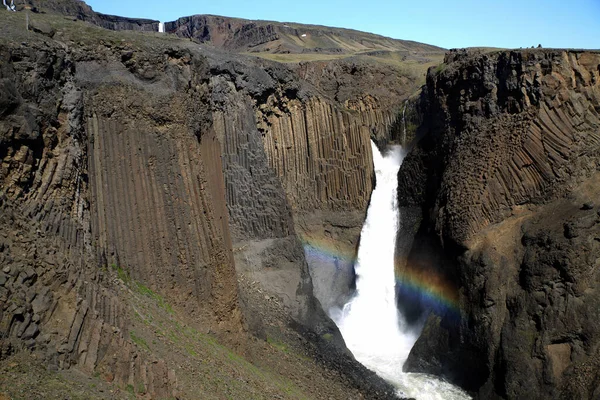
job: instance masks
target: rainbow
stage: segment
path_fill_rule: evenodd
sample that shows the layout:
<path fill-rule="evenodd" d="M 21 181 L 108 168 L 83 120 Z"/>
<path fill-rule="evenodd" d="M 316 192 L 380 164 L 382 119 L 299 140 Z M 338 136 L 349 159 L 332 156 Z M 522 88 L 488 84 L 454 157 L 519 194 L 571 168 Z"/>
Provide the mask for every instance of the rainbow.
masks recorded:
<path fill-rule="evenodd" d="M 409 301 L 419 303 L 424 309 L 433 311 L 436 315 L 449 317 L 453 320 L 460 320 L 460 311 L 458 295 L 458 291 L 454 285 L 433 268 L 408 265 L 401 270 L 395 268 L 396 285 L 398 289 L 398 294 Z M 303 236 L 301 240 L 307 261 L 312 264 L 319 264 L 323 267 L 340 267 L 353 264 L 355 260 L 355 249 L 348 247 L 340 246 L 333 240 L 327 237 Z"/>
<path fill-rule="evenodd" d="M 349 263 L 353 263 L 355 259 L 355 250 L 347 246 L 340 246 L 331 239 L 326 237 L 312 237 L 302 236 L 301 240 L 307 260 L 330 264 L 329 263 L 335 264 L 336 262 Z"/>
<path fill-rule="evenodd" d="M 443 275 L 431 268 L 424 268 L 421 266 L 408 265 L 400 271 L 396 267 L 395 272 L 397 294 L 410 301 L 420 303 L 423 308 L 433 311 L 436 315 L 450 317 L 453 321 L 461 318 L 458 292 L 457 288 L 447 279 Z"/>

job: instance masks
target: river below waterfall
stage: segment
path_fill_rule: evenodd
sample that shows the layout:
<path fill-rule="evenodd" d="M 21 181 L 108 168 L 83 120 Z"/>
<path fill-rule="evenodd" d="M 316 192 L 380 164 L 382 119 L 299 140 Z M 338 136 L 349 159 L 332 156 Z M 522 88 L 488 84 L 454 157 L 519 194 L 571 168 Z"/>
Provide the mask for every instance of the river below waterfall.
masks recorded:
<path fill-rule="evenodd" d="M 357 277 L 355 296 L 340 310 L 331 310 L 331 316 L 340 329 L 347 346 L 358 361 L 395 386 L 400 396 L 414 398 L 418 400 L 461 400 L 470 398 L 464 391 L 434 376 L 414 373 L 403 373 L 402 368 L 412 347 L 421 333 L 421 326 L 407 326 L 396 306 L 394 263 L 394 255 L 399 216 L 397 200 L 397 174 L 402 161 L 402 150 L 400 146 L 391 146 L 385 156 L 381 154 L 375 144 L 372 143 L 373 158 L 376 175 L 376 185 L 371 197 L 366 220 L 362 229 L 355 272 Z"/>

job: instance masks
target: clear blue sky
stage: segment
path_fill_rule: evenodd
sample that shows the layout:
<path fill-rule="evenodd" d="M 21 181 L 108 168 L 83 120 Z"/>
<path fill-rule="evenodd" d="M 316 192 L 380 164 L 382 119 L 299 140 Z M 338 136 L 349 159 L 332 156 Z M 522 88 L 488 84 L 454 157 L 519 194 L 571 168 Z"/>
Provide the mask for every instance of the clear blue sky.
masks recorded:
<path fill-rule="evenodd" d="M 447 48 L 477 46 L 516 48 L 541 44 L 545 47 L 560 47 L 600 49 L 600 0 L 363 0 L 359 1 L 343 0 L 297 0 L 293 1 L 245 0 L 211 0 L 207 1 L 175 0 L 85 0 L 96 11 L 124 16 L 149 18 L 164 21 L 172 21 L 182 16 L 197 14 L 212 14 L 244 18 L 306 23 L 349 28 L 375 33 L 399 39 L 414 40 Z"/>

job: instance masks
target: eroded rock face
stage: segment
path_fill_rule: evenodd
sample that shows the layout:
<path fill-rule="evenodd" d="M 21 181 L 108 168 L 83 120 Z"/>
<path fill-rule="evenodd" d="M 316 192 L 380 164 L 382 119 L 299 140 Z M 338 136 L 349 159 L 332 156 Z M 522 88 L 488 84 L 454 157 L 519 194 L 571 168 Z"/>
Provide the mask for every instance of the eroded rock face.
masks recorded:
<path fill-rule="evenodd" d="M 313 250 L 321 252 L 334 252 L 340 254 L 312 259 L 309 265 L 313 279 L 319 279 L 319 292 L 328 297 L 343 297 L 349 293 L 353 278 L 352 265 L 360 230 L 372 188 L 372 161 L 369 140 L 375 136 L 385 137 L 392 124 L 392 95 L 386 98 L 385 107 L 372 96 L 366 102 L 361 100 L 339 103 L 296 75 L 296 69 L 258 59 L 253 60 L 261 69 L 255 68 L 234 57 L 226 62 L 216 54 L 209 57 L 213 76 L 210 81 L 214 126 L 222 145 L 227 201 L 233 231 L 234 245 L 242 254 L 236 255 L 237 263 L 245 271 L 257 276 L 288 306 L 295 310 L 306 310 L 307 293 L 312 291 L 305 259 L 294 259 L 296 272 L 287 272 L 287 283 L 280 282 L 281 293 L 274 292 L 270 281 L 261 274 L 273 275 L 276 281 L 285 271 L 271 268 L 257 268 L 260 262 L 247 263 L 245 259 L 256 260 L 256 252 L 268 250 L 277 254 L 282 252 L 276 247 L 294 242 L 296 246 L 322 246 Z M 328 309 L 332 302 L 319 296 Z M 342 286 L 332 280 L 341 275 Z M 334 287 L 344 292 L 328 293 Z M 291 265 L 282 257 L 280 265 Z M 289 288 L 303 288 L 293 293 Z"/>
<path fill-rule="evenodd" d="M 419 131 L 424 137 L 406 158 L 399 173 L 399 200 L 404 207 L 410 207 L 419 222 L 413 230 L 417 231 L 405 268 L 428 264 L 432 275 L 440 276 L 454 288 L 461 319 L 453 322 L 449 314 L 428 320 L 424 334 L 410 354 L 409 369 L 444 374 L 483 398 L 594 398 L 597 394 L 599 332 L 595 321 L 599 303 L 595 288 L 599 279 L 595 266 L 600 250 L 595 239 L 600 229 L 593 200 L 599 193 L 598 179 L 600 126 L 600 53 L 548 50 L 525 50 L 482 54 L 460 51 L 448 53 L 445 65 L 428 73 L 425 103 L 429 114 Z"/>
<path fill-rule="evenodd" d="M 35 32 L 26 40 L 1 41 L 0 48 L 4 62 L 0 68 L 0 137 L 2 220 L 0 253 L 7 268 L 0 274 L 0 320 L 2 357 L 26 347 L 44 352 L 47 364 L 60 368 L 76 367 L 89 374 L 113 372 L 109 379 L 123 385 L 143 386 L 150 396 L 167 397 L 178 395 L 178 382 L 171 363 L 140 351 L 131 334 L 131 320 L 137 313 L 128 302 L 129 289 L 120 280 L 129 279 L 147 286 L 203 328 L 234 347 L 240 345 L 244 316 L 259 336 L 271 327 L 252 322 L 255 304 L 238 299 L 238 277 L 249 275 L 271 301 L 281 303 L 286 317 L 272 326 L 288 324 L 315 344 L 319 359 L 329 367 L 344 372 L 344 381 L 377 399 L 393 395 L 389 386 L 352 360 L 336 328 L 314 296 L 312 280 L 302 246 L 302 232 L 329 232 L 334 242 L 339 232 L 349 227 L 352 232 L 341 246 L 354 250 L 370 191 L 372 167 L 369 140 L 382 117 L 378 107 L 349 109 L 297 76 L 292 69 L 275 63 L 201 49 L 189 41 L 165 41 L 131 34 L 126 41 L 117 33 L 94 32 L 97 36 L 72 40 L 72 32 L 61 27 L 52 38 Z M 317 210 L 327 213 L 353 213 L 353 218 L 327 215 L 322 219 L 308 218 Z M 32 242 L 38 243 L 32 251 L 25 251 Z"/>
<path fill-rule="evenodd" d="M 3 90 L 0 126 L 2 219 L 2 274 L 0 318 L 2 356 L 25 347 L 45 352 L 48 365 L 63 369 L 74 364 L 87 373 L 112 371 L 110 379 L 122 386 L 139 385 L 156 398 L 176 396 L 176 377 L 164 361 L 151 359 L 132 343 L 129 330 L 131 311 L 119 286 L 112 281 L 106 271 L 117 269 L 129 278 L 145 283 L 212 329 L 229 334 L 242 331 L 221 164 L 219 144 L 211 128 L 206 98 L 208 66 L 202 58 L 183 49 L 144 49 L 126 44 L 91 49 L 76 48 L 67 53 L 59 44 L 33 41 L 29 44 L 3 43 L 0 51 L 5 61 L 0 68 Z M 126 62 L 141 55 L 149 60 L 145 71 L 128 70 Z M 143 74 L 149 70 L 161 71 L 149 82 Z"/>
<path fill-rule="evenodd" d="M 51 12 L 73 17 L 79 20 L 83 21 L 108 29 L 117 31 L 128 30 L 139 31 L 158 32 L 159 25 L 159 21 L 147 19 L 131 18 L 109 15 L 96 12 L 89 6 L 85 2 L 77 0 L 26 0 L 26 5 L 30 6 L 36 12 Z M 21 9 L 22 5 L 17 5 Z"/>

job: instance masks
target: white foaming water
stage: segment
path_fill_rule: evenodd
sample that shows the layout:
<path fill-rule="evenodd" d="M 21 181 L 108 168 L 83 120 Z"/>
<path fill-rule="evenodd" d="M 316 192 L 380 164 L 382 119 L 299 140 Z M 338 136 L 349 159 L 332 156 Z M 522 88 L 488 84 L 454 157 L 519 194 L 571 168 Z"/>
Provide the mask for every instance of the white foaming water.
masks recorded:
<path fill-rule="evenodd" d="M 372 141 L 373 162 L 376 174 L 376 186 L 372 194 L 366 220 L 362 230 L 355 271 L 357 275 L 356 294 L 341 310 L 331 310 L 331 316 L 338 326 L 348 347 L 358 361 L 395 386 L 399 395 L 424 400 L 461 400 L 470 398 L 464 391 L 436 377 L 425 374 L 403 373 L 402 369 L 410 351 L 420 334 L 421 328 L 410 329 L 405 323 L 396 306 L 395 292 L 394 253 L 399 217 L 397 201 L 397 174 L 403 159 L 400 146 L 393 146 L 384 157 Z"/>
<path fill-rule="evenodd" d="M 164 24 L 163 22 L 159 22 L 159 27 L 158 29 L 159 33 L 164 33 Z"/>

